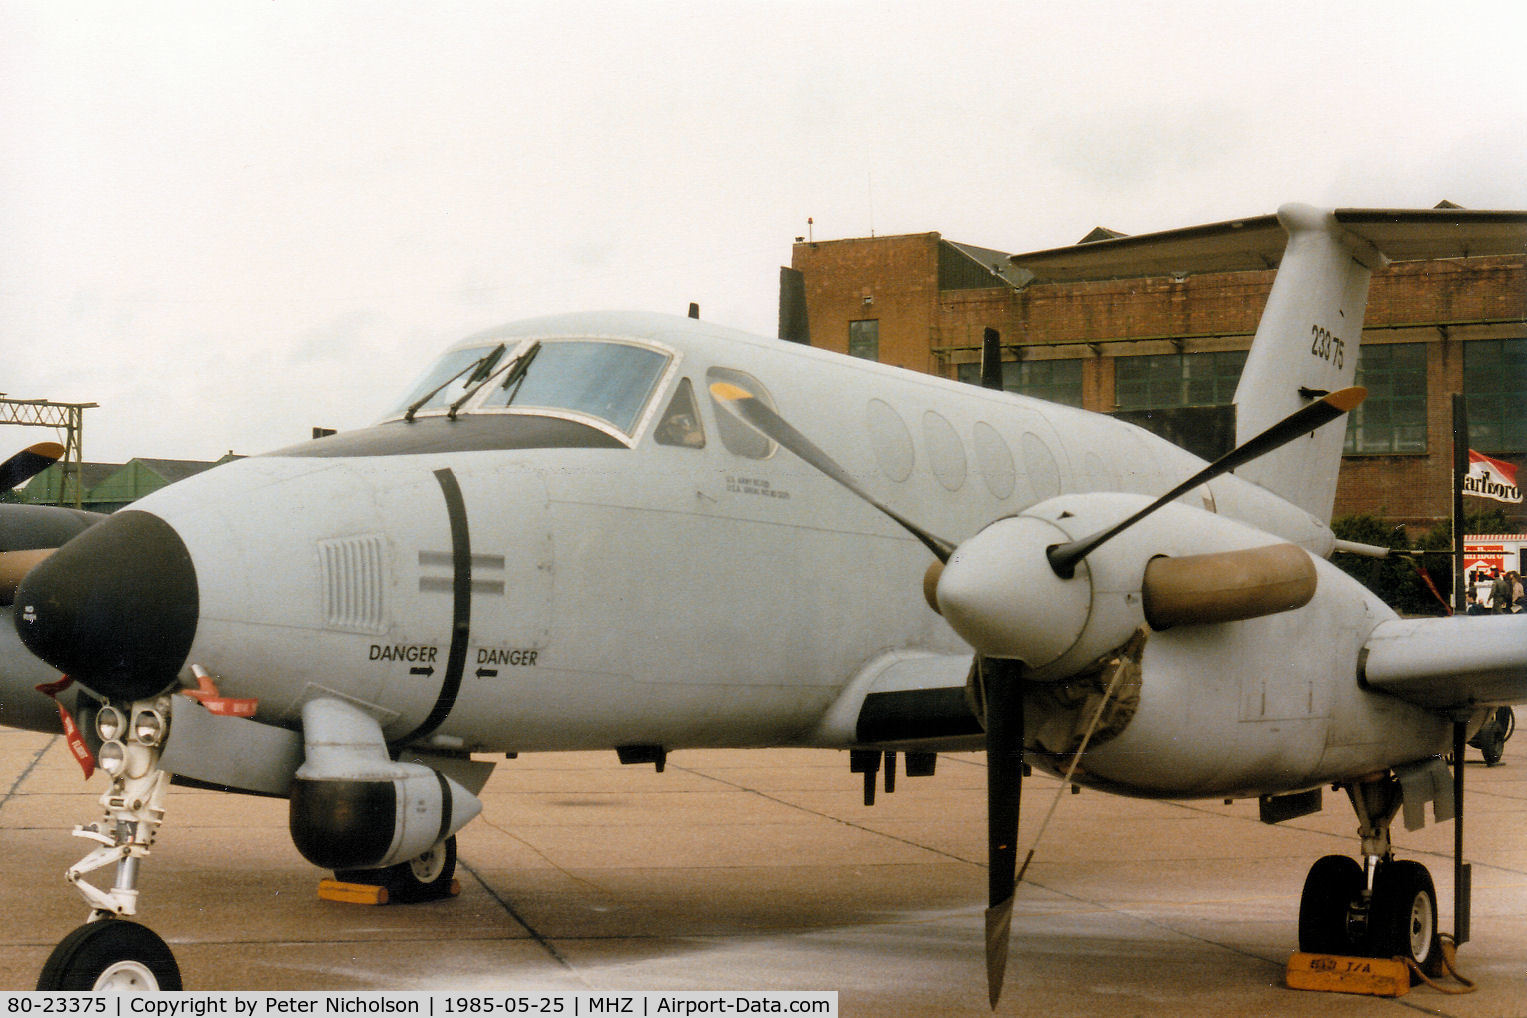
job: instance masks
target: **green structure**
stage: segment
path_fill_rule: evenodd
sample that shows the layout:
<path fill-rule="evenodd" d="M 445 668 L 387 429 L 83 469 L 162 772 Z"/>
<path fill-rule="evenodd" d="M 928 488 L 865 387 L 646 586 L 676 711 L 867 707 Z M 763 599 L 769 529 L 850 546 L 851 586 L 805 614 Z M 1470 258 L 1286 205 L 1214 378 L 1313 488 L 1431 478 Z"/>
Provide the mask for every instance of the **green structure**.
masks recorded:
<path fill-rule="evenodd" d="M 80 464 L 84 492 L 79 504 L 83 509 L 99 512 L 113 512 L 160 488 L 239 457 L 231 453 L 216 462 L 136 458 L 125 464 L 87 462 Z M 19 501 L 35 504 L 73 504 L 73 477 L 69 477 L 67 495 L 64 486 L 63 464 L 54 464 L 16 492 Z"/>

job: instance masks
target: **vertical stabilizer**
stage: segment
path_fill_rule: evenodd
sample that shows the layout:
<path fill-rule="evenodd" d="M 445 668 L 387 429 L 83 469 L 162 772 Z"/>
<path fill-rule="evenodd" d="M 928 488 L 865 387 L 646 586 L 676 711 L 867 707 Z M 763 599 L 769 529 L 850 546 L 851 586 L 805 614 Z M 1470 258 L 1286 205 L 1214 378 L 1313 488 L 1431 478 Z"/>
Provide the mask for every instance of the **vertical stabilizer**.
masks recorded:
<path fill-rule="evenodd" d="M 1276 216 L 1288 234 L 1287 245 L 1235 395 L 1237 444 L 1244 442 L 1319 397 L 1353 384 L 1371 272 L 1387 262 L 1374 246 L 1343 229 L 1333 213 L 1301 205 L 1284 205 Z M 1324 521 L 1331 518 L 1345 430 L 1335 422 L 1237 470 L 1237 475 L 1272 491 Z"/>

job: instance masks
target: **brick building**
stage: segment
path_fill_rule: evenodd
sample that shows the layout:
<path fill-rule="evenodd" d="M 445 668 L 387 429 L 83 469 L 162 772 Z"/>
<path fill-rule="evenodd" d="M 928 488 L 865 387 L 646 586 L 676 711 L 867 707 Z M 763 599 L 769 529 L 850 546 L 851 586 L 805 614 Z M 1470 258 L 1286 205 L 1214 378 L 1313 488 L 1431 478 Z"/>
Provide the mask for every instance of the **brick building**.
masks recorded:
<path fill-rule="evenodd" d="M 1199 436 L 1199 454 L 1214 455 L 1233 433 L 1232 396 L 1275 272 L 1266 270 L 1076 283 L 1042 283 L 1009 262 L 1009 255 L 924 234 L 795 243 L 791 267 L 802 274 L 812 344 L 950 378 L 977 381 L 982 331 L 995 327 L 1002 335 L 1006 389 L 1176 429 L 1175 438 Z M 1466 393 L 1472 448 L 1513 465 L 1527 464 L 1527 265 L 1521 255 L 1394 264 L 1373 274 L 1358 364 L 1358 383 L 1369 388 L 1369 399 L 1350 418 L 1335 515 L 1370 514 L 1390 523 L 1425 528 L 1450 518 L 1451 395 Z M 1514 530 L 1527 530 L 1524 509 L 1470 498 L 1467 508 L 1504 507 Z M 1082 241 L 1120 236 L 1100 229 Z"/>

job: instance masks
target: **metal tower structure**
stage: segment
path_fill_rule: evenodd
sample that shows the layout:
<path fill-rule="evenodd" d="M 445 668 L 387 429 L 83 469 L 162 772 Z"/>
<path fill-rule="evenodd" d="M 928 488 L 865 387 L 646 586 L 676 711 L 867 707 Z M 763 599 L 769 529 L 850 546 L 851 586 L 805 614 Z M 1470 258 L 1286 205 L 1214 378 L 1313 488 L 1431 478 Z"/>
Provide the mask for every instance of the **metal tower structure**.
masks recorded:
<path fill-rule="evenodd" d="M 0 425 L 38 426 L 59 429 L 64 432 L 65 453 L 60 478 L 59 504 L 69 502 L 69 490 L 72 482 L 72 503 L 77 508 L 81 508 L 83 495 L 82 446 L 84 409 L 98 407 L 98 403 L 60 403 L 43 399 L 25 400 L 6 398 L 0 392 Z"/>

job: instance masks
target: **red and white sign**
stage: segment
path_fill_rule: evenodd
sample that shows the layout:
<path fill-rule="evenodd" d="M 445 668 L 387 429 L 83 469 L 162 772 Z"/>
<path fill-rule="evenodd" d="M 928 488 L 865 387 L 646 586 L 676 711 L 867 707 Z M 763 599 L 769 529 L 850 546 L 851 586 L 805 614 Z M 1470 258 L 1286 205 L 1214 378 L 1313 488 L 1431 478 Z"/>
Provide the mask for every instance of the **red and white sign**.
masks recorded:
<path fill-rule="evenodd" d="M 1516 468 L 1511 465 L 1478 453 L 1471 449 L 1469 453 L 1469 470 L 1462 482 L 1462 493 L 1512 504 L 1522 504 L 1522 492 L 1517 483 Z"/>
<path fill-rule="evenodd" d="M 1520 570 L 1524 564 L 1523 554 L 1527 549 L 1527 534 L 1495 534 L 1491 535 L 1465 535 L 1464 542 L 1465 549 L 1464 564 L 1466 574 L 1487 576 L 1511 570 Z"/>

